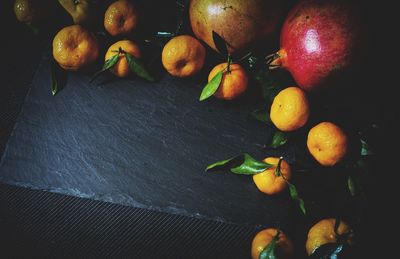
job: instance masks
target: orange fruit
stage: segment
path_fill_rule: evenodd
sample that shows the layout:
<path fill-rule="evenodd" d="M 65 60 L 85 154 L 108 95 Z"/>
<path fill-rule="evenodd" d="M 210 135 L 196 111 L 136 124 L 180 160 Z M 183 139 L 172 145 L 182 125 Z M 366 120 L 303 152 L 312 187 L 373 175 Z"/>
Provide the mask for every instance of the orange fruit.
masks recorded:
<path fill-rule="evenodd" d="M 285 15 L 285 1 L 261 0 L 232 0 L 228 1 L 222 0 L 191 0 L 189 7 L 189 15 L 191 26 L 196 37 L 202 40 L 212 48 L 217 50 L 212 36 L 214 31 L 220 35 L 228 44 L 228 51 L 231 53 L 247 52 L 248 49 L 260 44 L 270 37 L 278 28 L 279 22 Z"/>
<path fill-rule="evenodd" d="M 138 10 L 135 5 L 131 2 L 127 0 L 118 0 L 110 5 L 107 9 L 105 13 L 104 22 L 104 26 L 107 31 L 113 36 L 121 35 L 125 35 L 130 33 L 134 31 L 137 27 L 139 19 Z"/>
<path fill-rule="evenodd" d="M 46 15 L 46 9 L 44 6 L 42 1 L 38 0 L 15 0 L 14 5 L 14 12 L 18 21 L 23 22 L 31 23 L 36 22 L 41 19 Z"/>
<path fill-rule="evenodd" d="M 273 228 L 267 228 L 257 233 L 252 242 L 251 249 L 251 255 L 253 259 L 258 259 L 260 254 L 264 249 L 273 239 L 277 233 L 277 229 Z M 292 241 L 281 231 L 275 247 L 275 251 L 277 258 L 286 259 L 293 258 L 293 254 L 294 248 Z"/>
<path fill-rule="evenodd" d="M 311 255 L 316 249 L 325 244 L 330 243 L 336 243 L 338 239 L 338 235 L 341 235 L 349 233 L 352 231 L 349 225 L 345 222 L 341 221 L 337 230 L 336 234 L 334 230 L 335 222 L 335 218 L 327 218 L 329 219 L 324 219 L 320 221 L 310 228 L 307 238 L 306 243 L 306 250 L 308 255 Z M 347 237 L 346 241 L 349 245 L 353 243 L 353 235 L 351 234 Z"/>
<path fill-rule="evenodd" d="M 226 71 L 227 62 L 216 65 L 210 72 L 208 77 L 208 81 L 211 81 L 214 76 L 219 72 L 224 70 L 222 79 L 220 85 L 218 89 L 214 94 L 215 97 L 226 100 L 231 100 L 239 96 L 246 91 L 248 84 L 248 77 L 246 72 L 241 65 L 235 63 L 230 65 L 230 72 Z"/>
<path fill-rule="evenodd" d="M 73 25 L 64 28 L 59 31 L 56 35 L 53 40 L 53 55 L 54 59 L 58 62 L 61 67 L 65 69 L 74 71 L 79 70 L 87 66 L 93 62 L 98 58 L 99 50 L 98 43 L 96 38 L 93 33 L 90 32 L 83 27 L 79 25 Z"/>
<path fill-rule="evenodd" d="M 322 122 L 312 128 L 308 133 L 307 144 L 308 149 L 311 154 L 321 165 L 326 166 L 333 166 L 342 160 L 346 154 L 348 149 L 347 141 L 347 137 L 345 133 L 336 125 L 330 122 Z"/>
<path fill-rule="evenodd" d="M 253 180 L 255 184 L 260 191 L 270 195 L 279 193 L 286 189 L 287 184 L 285 180 L 282 175 L 289 181 L 291 178 L 291 170 L 290 166 L 286 161 L 282 160 L 281 165 L 281 175 L 277 176 L 275 174 L 276 166 L 279 162 L 279 158 L 275 157 L 269 157 L 262 160 L 268 164 L 275 165 L 272 167 L 267 169 L 263 172 L 253 175 Z"/>
<path fill-rule="evenodd" d="M 275 97 L 272 104 L 270 112 L 270 116 L 271 120 L 275 126 L 279 129 L 283 131 L 293 131 L 298 129 L 305 125 L 308 120 L 309 116 L 309 105 L 307 97 L 304 91 L 297 87 L 289 87 L 279 92 Z"/>
<path fill-rule="evenodd" d="M 173 38 L 164 46 L 162 53 L 162 63 L 165 69 L 172 75 L 178 77 L 186 77 L 191 76 L 199 72 L 203 68 L 205 60 L 205 56 L 206 52 L 204 46 L 196 39 L 188 35 L 181 35 Z"/>
<path fill-rule="evenodd" d="M 127 61 L 124 53 L 118 53 L 118 52 L 121 47 L 121 50 L 127 53 L 128 53 L 136 58 L 140 58 L 141 56 L 141 52 L 137 44 L 129 40 L 122 40 L 115 43 L 109 47 L 105 55 L 105 62 L 113 56 L 118 54 L 119 56 L 117 63 L 116 63 L 110 71 L 114 74 L 119 77 L 126 77 L 130 75 L 131 73 L 128 62 Z"/>

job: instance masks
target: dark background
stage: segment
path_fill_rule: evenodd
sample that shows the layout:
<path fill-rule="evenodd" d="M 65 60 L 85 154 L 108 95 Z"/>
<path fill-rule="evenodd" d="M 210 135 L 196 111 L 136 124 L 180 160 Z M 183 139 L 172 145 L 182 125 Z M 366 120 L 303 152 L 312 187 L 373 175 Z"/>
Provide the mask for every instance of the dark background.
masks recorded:
<path fill-rule="evenodd" d="M 255 230 L 244 226 L 218 226 L 211 222 L 207 225 L 201 221 L 181 219 L 177 216 L 162 214 L 143 217 L 146 212 L 126 207 L 19 188 L 1 185 L 0 198 L 0 241 L 5 250 L 15 255 L 33 255 L 65 257 L 78 256 L 120 256 L 136 254 L 147 257 L 151 248 L 162 243 L 176 253 L 166 253 L 173 257 L 191 254 L 192 244 L 208 251 L 192 253 L 192 257 L 206 258 L 212 256 L 222 257 L 221 250 L 229 251 L 230 246 L 247 250 L 245 243 L 250 241 Z M 386 161 L 392 158 L 392 149 L 395 144 L 392 138 L 394 134 L 396 98 L 393 88 L 396 84 L 392 79 L 389 61 L 394 57 L 395 50 L 390 39 L 393 33 L 390 28 L 394 25 L 386 21 L 392 17 L 388 6 L 383 7 L 375 3 L 361 3 L 366 33 L 366 52 L 364 65 L 351 76 L 357 86 L 356 90 L 347 92 L 335 97 L 342 106 L 335 116 L 347 114 L 345 123 L 353 122 L 366 126 L 372 122 L 380 126 L 378 130 L 369 133 L 369 137 L 378 154 L 385 153 L 385 161 L 378 157 L 372 179 L 373 183 L 368 191 L 370 198 L 367 203 L 358 203 L 360 208 L 354 208 L 353 203 L 339 204 L 331 197 L 339 194 L 324 195 L 322 187 L 304 194 L 310 196 L 322 194 L 314 199 L 316 206 L 325 203 L 325 207 L 319 209 L 309 219 L 299 221 L 298 233 L 295 241 L 301 248 L 302 231 L 319 217 L 331 215 L 340 208 L 346 216 L 355 213 L 363 219 L 356 222 L 359 226 L 360 247 L 364 258 L 373 258 L 373 255 L 381 253 L 381 249 L 370 249 L 378 246 L 383 242 L 379 238 L 391 224 L 390 219 L 386 219 L 383 201 L 390 200 L 391 195 L 386 195 L 390 185 L 390 174 L 394 167 Z M 18 115 L 43 50 L 49 47 L 49 40 L 45 34 L 34 36 L 28 28 L 15 20 L 12 11 L 12 1 L 6 1 L 1 7 L 1 30 L 4 36 L 2 43 L 3 56 L 0 92 L 0 154 L 1 154 Z M 146 1 L 144 7 L 152 10 L 154 15 L 148 24 L 151 32 L 175 29 L 176 20 L 168 18 L 171 12 L 180 13 L 172 1 Z M 135 227 L 139 217 L 149 224 L 156 218 L 164 222 L 182 222 L 181 229 L 177 229 L 174 236 L 166 230 L 169 223 L 160 230 L 165 235 L 153 240 L 154 232 L 138 238 L 145 242 L 136 246 L 130 246 L 130 241 L 134 240 L 140 232 Z M 49 35 L 68 22 L 68 15 L 56 20 L 47 28 Z M 178 243 L 188 239 L 193 234 L 183 229 L 203 229 L 184 245 L 174 245 L 174 240 Z M 214 233 L 213 242 L 199 242 L 204 237 Z M 310 178 L 306 178 L 298 184 L 305 186 Z M 225 254 L 237 258 L 241 254 Z M 155 257 L 164 253 L 155 252 Z"/>

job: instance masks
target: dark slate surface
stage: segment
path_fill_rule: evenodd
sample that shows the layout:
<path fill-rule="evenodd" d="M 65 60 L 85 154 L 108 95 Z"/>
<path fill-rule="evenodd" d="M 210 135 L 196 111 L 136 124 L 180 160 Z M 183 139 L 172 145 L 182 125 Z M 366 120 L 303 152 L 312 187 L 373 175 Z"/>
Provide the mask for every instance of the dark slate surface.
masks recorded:
<path fill-rule="evenodd" d="M 139 79 L 119 80 L 97 85 L 90 84 L 88 75 L 69 73 L 67 85 L 56 97 L 51 96 L 50 89 L 49 57 L 45 54 L 32 81 L 32 89 L 28 95 L 2 158 L 0 166 L 0 182 L 87 198 L 184 215 L 234 223 L 258 225 L 285 224 L 288 220 L 290 202 L 286 195 L 275 197 L 266 196 L 257 190 L 250 177 L 233 175 L 228 173 L 208 174 L 204 172 L 205 166 L 217 160 L 226 158 L 246 151 L 260 158 L 270 153 L 262 148 L 270 133 L 266 127 L 250 118 L 248 112 L 254 108 L 251 102 L 228 103 L 215 100 L 199 103 L 198 98 L 203 83 L 192 80 L 175 79 L 165 74 L 157 83 L 150 84 Z"/>

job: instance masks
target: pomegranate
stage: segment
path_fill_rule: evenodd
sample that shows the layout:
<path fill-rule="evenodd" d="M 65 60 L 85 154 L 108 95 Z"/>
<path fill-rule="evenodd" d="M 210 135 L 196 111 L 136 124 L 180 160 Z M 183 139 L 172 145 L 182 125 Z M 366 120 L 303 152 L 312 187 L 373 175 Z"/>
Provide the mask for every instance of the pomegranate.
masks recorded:
<path fill-rule="evenodd" d="M 256 45 L 260 42 L 268 38 L 273 34 L 284 17 L 286 9 L 287 1 L 261 0 L 191 0 L 189 8 L 189 16 L 192 29 L 196 37 L 200 39 L 216 51 L 217 49 L 212 38 L 212 31 L 214 31 L 222 37 L 227 43 L 230 54 L 242 52 Z"/>
<path fill-rule="evenodd" d="M 337 77 L 342 72 L 349 68 L 356 61 L 356 49 L 360 39 L 360 31 L 358 27 L 354 6 L 346 0 L 303 0 L 298 3 L 289 13 L 281 30 L 280 49 L 277 53 L 267 57 L 271 69 L 280 67 L 288 70 L 298 85 L 306 90 L 313 90 L 322 86 L 327 85 L 331 78 Z"/>

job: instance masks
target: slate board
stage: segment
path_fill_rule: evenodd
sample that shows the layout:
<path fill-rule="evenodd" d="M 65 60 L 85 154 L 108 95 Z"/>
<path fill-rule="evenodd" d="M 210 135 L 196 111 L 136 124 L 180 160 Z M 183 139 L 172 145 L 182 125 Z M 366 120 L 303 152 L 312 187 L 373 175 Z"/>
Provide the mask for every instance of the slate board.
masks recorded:
<path fill-rule="evenodd" d="M 176 79 L 165 74 L 155 83 L 149 83 L 140 79 L 118 80 L 98 85 L 90 84 L 88 75 L 69 73 L 66 87 L 53 98 L 50 91 L 50 54 L 45 54 L 32 81 L 32 85 L 0 163 L 0 182 L 8 184 L 43 190 L 176 214 L 238 224 L 261 225 L 285 224 L 289 222 L 290 209 L 293 205 L 286 195 L 271 197 L 263 194 L 257 190 L 250 177 L 222 173 L 212 174 L 203 172 L 206 166 L 218 160 L 227 158 L 246 151 L 259 158 L 269 155 L 279 155 L 262 148 L 270 133 L 268 128 L 248 116 L 255 104 L 248 101 L 229 103 L 213 99 L 203 102 L 197 101 L 204 83 L 199 80 L 188 80 Z"/>

